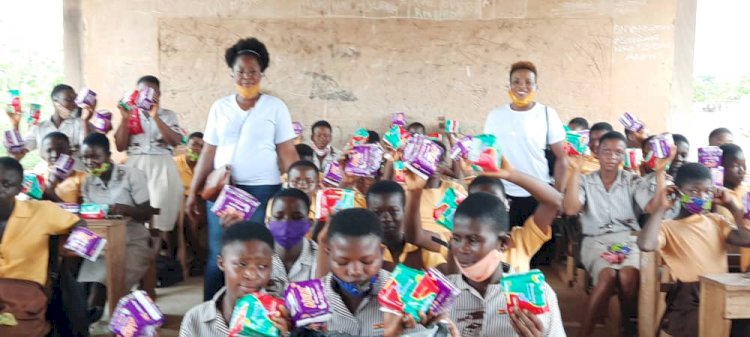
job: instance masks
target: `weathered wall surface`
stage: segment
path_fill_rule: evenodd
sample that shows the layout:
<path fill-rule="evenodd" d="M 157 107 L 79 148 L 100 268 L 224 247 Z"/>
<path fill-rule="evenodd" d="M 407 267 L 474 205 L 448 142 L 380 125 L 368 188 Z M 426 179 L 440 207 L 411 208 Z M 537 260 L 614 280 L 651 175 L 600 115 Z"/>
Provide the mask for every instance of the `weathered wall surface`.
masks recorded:
<path fill-rule="evenodd" d="M 191 130 L 202 130 L 211 102 L 232 92 L 232 83 L 223 60 L 224 49 L 241 37 L 254 36 L 267 43 L 272 60 L 263 83 L 264 89 L 286 100 L 294 119 L 308 125 L 323 117 L 339 127 L 335 136 L 341 143 L 355 127 L 369 126 L 383 132 L 391 112 L 404 111 L 410 120 L 418 120 L 434 127 L 438 116 L 460 119 L 469 131 L 480 131 L 487 111 L 507 101 L 507 70 L 512 62 L 525 59 L 535 62 L 539 69 L 539 100 L 557 109 L 564 120 L 579 115 L 594 121 L 614 121 L 625 110 L 641 115 L 653 130 L 663 130 L 670 121 L 669 116 L 686 104 L 689 77 L 675 73 L 675 69 L 688 70 L 694 33 L 695 0 L 590 0 L 586 1 L 536 0 L 191 0 L 173 1 L 69 0 L 79 2 L 83 24 L 80 42 L 82 68 L 66 67 L 70 79 L 81 76 L 83 83 L 100 92 L 103 107 L 116 100 L 143 74 L 155 74 L 163 80 L 163 104 L 178 112 L 184 125 Z"/>

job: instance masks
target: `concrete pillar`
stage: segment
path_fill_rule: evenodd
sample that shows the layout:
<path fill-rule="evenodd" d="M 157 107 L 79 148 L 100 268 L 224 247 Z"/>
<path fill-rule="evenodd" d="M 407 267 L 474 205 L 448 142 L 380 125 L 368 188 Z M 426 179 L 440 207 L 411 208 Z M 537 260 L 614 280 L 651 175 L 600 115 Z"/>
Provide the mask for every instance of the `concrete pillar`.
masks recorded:
<path fill-rule="evenodd" d="M 63 0 L 63 55 L 65 82 L 75 88 L 80 88 L 84 83 L 83 79 L 82 50 L 83 44 L 82 42 L 83 32 L 82 11 L 81 0 Z"/>

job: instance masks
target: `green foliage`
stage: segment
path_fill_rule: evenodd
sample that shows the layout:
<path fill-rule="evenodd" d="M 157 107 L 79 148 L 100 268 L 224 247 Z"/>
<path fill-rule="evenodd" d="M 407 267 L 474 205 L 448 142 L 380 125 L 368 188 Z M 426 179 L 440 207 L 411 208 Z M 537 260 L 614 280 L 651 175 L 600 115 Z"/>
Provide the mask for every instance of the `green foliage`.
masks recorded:
<path fill-rule="evenodd" d="M 750 75 L 746 75 L 735 80 L 721 79 L 711 76 L 699 76 L 694 79 L 693 87 L 693 96 L 694 102 L 717 102 L 736 101 L 744 98 L 750 96 Z"/>

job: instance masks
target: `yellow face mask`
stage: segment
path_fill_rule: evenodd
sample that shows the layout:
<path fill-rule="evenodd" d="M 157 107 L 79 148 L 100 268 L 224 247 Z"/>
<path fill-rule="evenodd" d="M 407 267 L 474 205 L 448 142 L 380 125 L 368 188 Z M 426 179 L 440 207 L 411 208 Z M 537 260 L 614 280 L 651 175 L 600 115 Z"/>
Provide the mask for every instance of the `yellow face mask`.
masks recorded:
<path fill-rule="evenodd" d="M 256 84 L 250 87 L 245 87 L 238 84 L 236 86 L 236 90 L 241 97 L 245 99 L 249 100 L 257 98 L 260 92 L 260 84 Z"/>
<path fill-rule="evenodd" d="M 531 92 L 524 98 L 523 99 L 519 97 L 511 90 L 509 90 L 508 93 L 514 105 L 520 108 L 525 108 L 527 107 L 534 101 L 535 97 L 535 92 L 533 91 Z"/>

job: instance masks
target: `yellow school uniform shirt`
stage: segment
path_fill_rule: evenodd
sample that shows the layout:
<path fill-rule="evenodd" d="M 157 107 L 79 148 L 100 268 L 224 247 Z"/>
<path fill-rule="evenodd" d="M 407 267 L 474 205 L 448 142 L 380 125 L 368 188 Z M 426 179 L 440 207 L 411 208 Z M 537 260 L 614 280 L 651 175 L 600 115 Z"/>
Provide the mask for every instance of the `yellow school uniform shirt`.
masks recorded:
<path fill-rule="evenodd" d="M 744 207 L 743 199 L 747 193 L 748 189 L 745 185 L 740 185 L 735 189 L 730 191 L 733 198 L 736 204 Z M 750 265 L 750 248 L 742 247 L 738 247 L 740 254 L 740 271 L 746 271 Z M 722 206 L 717 205 L 715 208 L 716 213 L 720 214 L 726 219 L 733 223 L 734 217 L 732 213 L 726 208 Z M 743 224 L 737 224 L 739 226 Z"/>
<path fill-rule="evenodd" d="M 465 188 L 460 184 L 450 181 L 442 180 L 440 187 L 433 189 L 423 189 L 420 205 L 420 212 L 422 228 L 426 230 L 431 231 L 440 235 L 441 239 L 448 243 L 451 236 L 451 231 L 445 227 L 437 223 L 433 216 L 433 212 L 442 200 L 446 192 L 449 188 L 453 188 L 460 194 L 467 195 Z M 444 257 L 447 258 L 447 248 L 442 251 Z"/>
<path fill-rule="evenodd" d="M 183 186 L 184 195 L 186 196 L 189 195 L 192 180 L 193 176 L 193 171 L 187 163 L 187 159 L 185 155 L 181 155 L 173 157 Z"/>
<path fill-rule="evenodd" d="M 543 244 L 551 239 L 552 233 L 551 229 L 545 234 L 534 221 L 534 216 L 532 215 L 525 221 L 523 226 L 515 227 L 511 230 L 510 236 L 513 241 L 513 246 L 509 248 L 504 252 L 503 261 L 511 266 L 511 271 L 516 272 L 528 272 L 530 269 L 530 262 L 532 258 L 542 246 Z"/>
<path fill-rule="evenodd" d="M 447 262 L 442 254 L 423 249 L 417 246 L 407 242 L 405 245 L 403 250 L 399 257 L 398 263 L 404 263 L 408 255 L 409 254 L 417 250 L 421 250 L 421 255 L 423 264 L 425 268 L 431 268 L 436 267 Z M 383 258 L 385 262 L 396 263 L 393 259 L 391 252 L 384 246 L 384 251 Z"/>
<path fill-rule="evenodd" d="M 63 202 L 68 203 L 80 203 L 82 197 L 81 194 L 81 187 L 86 176 L 86 173 L 79 171 L 74 171 L 71 175 L 63 181 L 59 183 L 55 189 L 55 193 Z"/>
<path fill-rule="evenodd" d="M 44 286 L 47 279 L 47 271 L 49 256 L 49 235 L 66 234 L 81 219 L 48 201 L 37 201 L 33 200 L 25 201 L 17 200 L 8 222 L 0 246 L 0 278 L 18 279 L 32 281 Z"/>
<path fill-rule="evenodd" d="M 728 272 L 726 239 L 732 230 L 732 224 L 719 214 L 710 213 L 706 214 L 694 215 L 678 220 L 664 220 L 661 225 L 659 233 L 659 252 L 665 264 L 669 268 L 671 276 L 675 279 L 684 282 L 695 282 L 699 280 L 699 276 L 709 274 L 724 273 Z"/>

